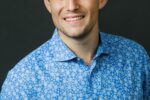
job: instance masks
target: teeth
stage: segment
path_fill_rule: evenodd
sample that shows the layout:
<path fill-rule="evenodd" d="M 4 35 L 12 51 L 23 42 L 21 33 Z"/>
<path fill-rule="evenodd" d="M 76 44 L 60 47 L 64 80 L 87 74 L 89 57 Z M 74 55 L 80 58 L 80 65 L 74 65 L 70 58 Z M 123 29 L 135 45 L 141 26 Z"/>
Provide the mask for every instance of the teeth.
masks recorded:
<path fill-rule="evenodd" d="M 80 20 L 84 17 L 83 16 L 79 16 L 77 17 L 69 18 L 65 18 L 66 21 L 75 21 Z"/>

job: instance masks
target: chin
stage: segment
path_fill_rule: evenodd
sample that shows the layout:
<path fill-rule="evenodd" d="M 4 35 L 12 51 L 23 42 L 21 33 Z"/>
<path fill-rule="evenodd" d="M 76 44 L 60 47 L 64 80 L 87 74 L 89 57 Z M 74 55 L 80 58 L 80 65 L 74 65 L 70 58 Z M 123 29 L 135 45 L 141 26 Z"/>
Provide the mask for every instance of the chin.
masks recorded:
<path fill-rule="evenodd" d="M 70 36 L 77 37 L 83 34 L 84 33 L 81 29 L 79 30 L 75 28 L 73 29 L 70 28 L 69 31 L 67 30 L 63 32 Z"/>
<path fill-rule="evenodd" d="M 75 32 L 77 33 L 64 34 L 71 38 L 78 39 L 82 39 L 87 36 L 86 35 L 84 32 L 79 32 L 81 33 Z"/>
<path fill-rule="evenodd" d="M 87 33 L 85 28 L 80 28 L 82 27 L 78 28 L 80 27 L 76 28 L 68 28 L 68 30 L 65 30 L 65 28 L 60 28 L 60 32 L 66 36 L 72 38 L 76 39 L 80 39 L 86 37 Z"/>

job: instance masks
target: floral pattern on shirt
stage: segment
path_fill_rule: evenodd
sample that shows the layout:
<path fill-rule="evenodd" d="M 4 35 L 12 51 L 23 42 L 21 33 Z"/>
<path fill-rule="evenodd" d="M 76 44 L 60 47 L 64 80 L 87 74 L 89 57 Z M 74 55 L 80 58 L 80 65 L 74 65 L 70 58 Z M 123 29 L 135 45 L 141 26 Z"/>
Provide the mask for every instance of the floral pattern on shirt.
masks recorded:
<path fill-rule="evenodd" d="M 92 61 L 91 65 L 86 65 L 81 58 L 77 57 L 67 46 L 61 39 L 59 36 L 57 29 L 56 29 L 52 38 L 21 60 L 13 69 L 9 71 L 8 75 L 2 87 L 2 90 L 0 96 L 0 100 L 143 100 L 148 100 L 150 93 L 150 60 L 144 48 L 135 42 L 131 40 L 119 36 L 108 34 L 100 31 L 100 35 L 101 43 L 100 43 L 95 56 Z"/>

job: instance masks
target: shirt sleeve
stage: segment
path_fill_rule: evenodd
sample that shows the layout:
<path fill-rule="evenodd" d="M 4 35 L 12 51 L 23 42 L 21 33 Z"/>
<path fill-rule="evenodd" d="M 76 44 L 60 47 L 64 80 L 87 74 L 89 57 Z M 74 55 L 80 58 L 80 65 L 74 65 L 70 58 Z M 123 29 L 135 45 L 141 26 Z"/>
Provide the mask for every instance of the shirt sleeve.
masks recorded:
<path fill-rule="evenodd" d="M 18 76 L 15 72 L 14 74 L 14 71 L 10 71 L 8 74 L 6 79 L 2 87 L 2 89 L 0 95 L 0 100 L 17 100 L 23 98 L 21 99 L 25 99 L 26 95 L 25 97 L 26 94 L 25 93 L 25 85 L 23 88 L 23 83 L 24 85 L 22 78 L 21 80 L 19 73 Z"/>
<path fill-rule="evenodd" d="M 143 91 L 144 95 L 143 93 L 144 97 L 144 100 L 150 100 L 150 59 L 148 55 L 147 54 L 144 62 L 143 60 L 144 64 L 144 69 L 145 67 L 144 74 L 145 72 L 144 76 L 145 78 L 143 86 Z"/>
<path fill-rule="evenodd" d="M 5 81 L 4 82 L 0 95 L 0 100 L 29 100 L 27 99 L 31 98 L 35 96 L 33 95 L 37 93 L 34 93 L 34 88 L 33 86 L 36 81 L 34 78 L 35 77 L 35 73 L 33 72 L 28 68 L 26 68 L 31 66 L 33 65 L 22 63 L 16 66 L 11 70 L 9 72 Z"/>

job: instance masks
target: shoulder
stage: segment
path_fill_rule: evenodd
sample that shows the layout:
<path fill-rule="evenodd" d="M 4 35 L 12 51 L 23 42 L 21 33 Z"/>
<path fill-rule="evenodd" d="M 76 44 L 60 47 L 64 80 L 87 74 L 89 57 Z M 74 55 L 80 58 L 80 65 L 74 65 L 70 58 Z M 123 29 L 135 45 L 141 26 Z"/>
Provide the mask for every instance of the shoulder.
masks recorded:
<path fill-rule="evenodd" d="M 32 66 L 32 70 L 34 66 L 38 66 L 43 63 L 45 63 L 48 58 L 51 59 L 52 59 L 52 51 L 51 53 L 52 49 L 52 46 L 51 39 L 47 41 L 41 45 L 37 48 L 32 51 L 18 62 L 15 67 L 23 66 L 27 68 L 31 68 L 29 67 Z"/>
<path fill-rule="evenodd" d="M 48 46 L 50 46 L 49 43 L 51 41 L 47 41 L 42 45 L 41 46 L 34 50 L 17 63 L 8 73 L 7 77 L 2 87 L 1 96 L 6 98 L 11 96 L 12 97 L 17 98 L 19 96 L 23 96 L 24 98 L 24 94 L 29 93 L 29 94 L 34 92 L 34 90 L 33 88 L 39 84 L 38 82 L 38 78 L 42 76 L 43 65 L 45 64 L 47 58 L 45 58 L 51 54 L 46 52 L 50 52 Z"/>
<path fill-rule="evenodd" d="M 35 75 L 39 72 L 38 71 L 42 70 L 42 68 L 46 61 L 49 56 L 49 59 L 51 59 L 51 56 L 50 43 L 48 43 L 52 41 L 50 40 L 48 40 L 48 41 L 44 43 L 40 46 L 32 51 L 18 62 L 8 73 L 6 80 L 8 81 L 12 81 L 10 80 L 15 79 L 15 81 L 19 80 L 18 81 L 21 79 L 22 80 L 29 80 L 27 79 L 33 76 L 37 76 Z"/>
<path fill-rule="evenodd" d="M 142 46 L 138 43 L 132 40 L 122 36 L 110 33 L 106 33 L 102 32 L 102 36 L 105 40 L 106 41 L 112 45 L 123 45 L 124 47 L 129 46 L 127 47 L 139 48 L 143 48 L 143 46 Z"/>
<path fill-rule="evenodd" d="M 121 54 L 124 56 L 127 56 L 133 58 L 139 58 L 144 59 L 145 57 L 149 58 L 147 53 L 144 47 L 140 44 L 133 40 L 126 38 L 122 36 L 117 35 L 109 33 L 106 33 L 102 32 L 101 35 L 104 40 L 109 47 L 108 48 L 112 51 L 110 52 Z"/>

